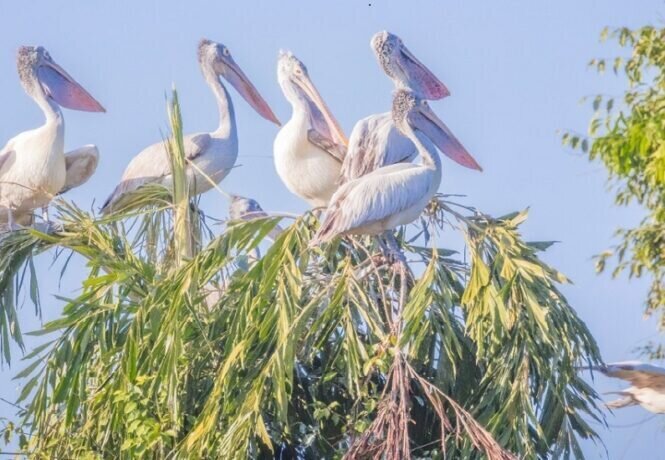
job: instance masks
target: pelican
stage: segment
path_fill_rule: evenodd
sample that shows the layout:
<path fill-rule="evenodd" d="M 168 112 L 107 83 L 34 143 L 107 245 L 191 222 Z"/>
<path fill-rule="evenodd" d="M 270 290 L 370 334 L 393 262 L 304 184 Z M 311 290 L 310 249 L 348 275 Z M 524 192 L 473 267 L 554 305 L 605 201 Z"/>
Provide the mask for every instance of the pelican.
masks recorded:
<path fill-rule="evenodd" d="M 665 368 L 635 361 L 627 361 L 613 363 L 602 366 L 592 366 L 592 370 L 600 371 L 607 376 L 629 381 L 633 386 L 616 393 L 624 397 L 605 404 L 610 408 L 621 408 L 638 404 L 648 411 L 659 414 L 665 414 Z"/>
<path fill-rule="evenodd" d="M 0 219 L 11 229 L 17 225 L 30 225 L 33 210 L 47 206 L 54 196 L 66 189 L 69 179 L 68 157 L 64 152 L 64 120 L 60 107 L 83 111 L 104 112 L 104 108 L 60 66 L 54 61 L 46 49 L 40 46 L 23 46 L 18 49 L 17 64 L 19 78 L 24 89 L 43 111 L 46 121 L 41 127 L 23 132 L 11 139 L 0 151 L 0 211 L 3 215 Z"/>
<path fill-rule="evenodd" d="M 268 217 L 268 213 L 264 211 L 259 202 L 254 199 L 238 195 L 231 195 L 231 201 L 229 205 L 229 220 L 241 220 L 248 221 L 264 217 Z M 270 232 L 268 236 L 271 240 L 275 241 L 279 235 L 284 231 L 278 224 Z"/>
<path fill-rule="evenodd" d="M 219 113 L 219 126 L 215 131 L 208 133 L 199 133 L 185 136 L 184 143 L 186 157 L 192 164 L 188 165 L 187 170 L 190 187 L 190 193 L 194 195 L 206 192 L 224 179 L 236 162 L 238 151 L 238 140 L 234 109 L 230 96 L 219 78 L 221 76 L 234 87 L 247 103 L 263 117 L 279 126 L 279 122 L 267 103 L 234 60 L 229 50 L 225 45 L 204 39 L 198 45 L 198 59 L 201 70 L 216 99 Z M 171 169 L 169 157 L 163 142 L 159 142 L 146 148 L 131 160 L 124 173 L 119 184 L 101 207 L 102 214 L 112 211 L 124 195 L 147 183 L 160 183 L 167 186 L 171 185 Z"/>
<path fill-rule="evenodd" d="M 357 122 L 350 134 L 348 152 L 342 167 L 343 182 L 360 177 L 380 167 L 402 162 L 410 162 L 418 155 L 415 145 L 398 131 L 394 125 L 391 112 L 369 115 Z M 442 99 L 450 94 L 445 85 L 423 64 L 410 52 L 399 37 L 386 31 L 375 34 L 372 38 L 370 45 L 381 67 L 393 82 L 396 88 L 408 88 L 419 98 L 429 100 Z M 467 162 L 464 166 L 474 169 L 481 169 L 471 156 L 466 156 L 461 159 Z"/>
<path fill-rule="evenodd" d="M 447 156 L 459 163 L 474 161 L 471 156 L 430 108 L 426 101 L 417 97 L 411 90 L 399 89 L 394 94 L 392 112 L 393 120 L 398 130 L 413 142 L 421 159 L 421 164 L 399 163 L 381 167 L 363 176 L 345 183 L 333 195 L 324 220 L 310 245 L 316 245 L 330 240 L 339 235 L 356 234 L 377 235 L 413 221 L 417 218 L 437 191 L 440 184 L 442 171 L 441 162 L 432 143 Z"/>
<path fill-rule="evenodd" d="M 274 140 L 274 159 L 277 172 L 288 189 L 314 207 L 326 206 L 338 186 L 342 162 L 346 153 L 347 140 L 341 128 L 310 79 L 305 65 L 289 52 L 280 52 L 277 69 L 278 80 L 285 96 L 292 106 L 292 117 L 281 129 Z"/>

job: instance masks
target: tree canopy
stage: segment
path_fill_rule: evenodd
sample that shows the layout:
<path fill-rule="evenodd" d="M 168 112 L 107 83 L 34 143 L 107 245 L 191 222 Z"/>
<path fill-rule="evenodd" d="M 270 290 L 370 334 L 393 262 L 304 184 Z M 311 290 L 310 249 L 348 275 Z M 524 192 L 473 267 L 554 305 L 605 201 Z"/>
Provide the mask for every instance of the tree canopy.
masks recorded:
<path fill-rule="evenodd" d="M 32 259 L 49 250 L 86 259 L 88 272 L 76 297 L 54 299 L 63 303 L 62 315 L 34 333 L 52 338 L 23 357 L 26 367 L 15 377 L 22 382 L 17 425 L 8 425 L 5 433 L 23 432 L 22 449 L 36 458 L 209 458 L 263 458 L 275 455 L 299 458 L 379 458 L 383 452 L 397 458 L 546 458 L 583 458 L 578 440 L 597 437 L 588 420 L 603 422 L 596 393 L 578 376 L 576 365 L 601 362 L 595 341 L 559 289 L 568 279 L 538 257 L 553 243 L 523 241 L 519 229 L 528 213 L 518 212 L 495 218 L 439 194 L 418 223 L 396 230 L 396 236 L 409 261 L 407 265 L 385 258 L 373 238 L 347 237 L 315 249 L 308 244 L 319 223 L 316 212 L 290 219 L 281 215 L 228 222 L 217 235 L 207 229 L 209 218 L 187 194 L 179 108 L 176 97 L 170 110 L 172 135 L 168 142 L 175 177 L 173 191 L 151 185 L 138 190 L 119 212 L 101 219 L 61 199 L 56 204 L 61 230 L 51 234 L 30 230 L 12 232 L 0 238 L 1 340 L 4 360 L 10 361 L 9 339 L 23 343 L 16 306 L 20 291 L 29 290 L 36 305 L 41 302 L 31 269 Z M 465 254 L 439 245 L 456 231 L 465 238 Z M 279 223 L 285 228 L 272 242 L 270 234 Z"/>
<path fill-rule="evenodd" d="M 602 74 L 609 67 L 616 74 L 626 78 L 628 87 L 621 97 L 594 96 L 592 103 L 594 114 L 589 125 L 588 137 L 568 133 L 563 136 L 563 142 L 586 153 L 591 161 L 600 161 L 606 167 L 616 194 L 615 199 L 618 205 L 639 204 L 645 211 L 645 216 L 638 227 L 617 230 L 618 244 L 597 257 L 597 269 L 603 272 L 611 258 L 616 262 L 613 271 L 614 277 L 625 271 L 632 277 L 651 276 L 652 282 L 646 303 L 647 314 L 659 314 L 661 328 L 665 328 L 665 29 L 649 26 L 633 30 L 625 28 L 603 31 L 601 38 L 614 40 L 629 53 L 609 59 L 593 59 L 589 64 Z M 662 355 L 662 348 L 656 348 L 656 353 Z"/>

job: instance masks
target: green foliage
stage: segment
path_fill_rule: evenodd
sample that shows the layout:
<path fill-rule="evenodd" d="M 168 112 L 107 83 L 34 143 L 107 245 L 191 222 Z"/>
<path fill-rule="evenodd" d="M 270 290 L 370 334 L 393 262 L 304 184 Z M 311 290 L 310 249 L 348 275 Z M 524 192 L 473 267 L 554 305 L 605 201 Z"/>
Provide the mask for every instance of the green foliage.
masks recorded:
<path fill-rule="evenodd" d="M 627 57 L 619 56 L 609 61 L 615 74 L 620 74 L 627 79 L 628 88 L 621 98 L 610 98 L 600 95 L 595 97 L 592 103 L 594 114 L 590 124 L 587 138 L 577 135 L 567 134 L 563 136 L 564 143 L 588 153 L 590 160 L 600 160 L 607 169 L 616 191 L 616 204 L 623 205 L 635 202 L 645 209 L 646 215 L 638 227 L 630 229 L 621 229 L 616 233 L 620 243 L 597 257 L 597 270 L 603 272 L 609 259 L 614 258 L 617 263 L 612 275 L 627 271 L 630 277 L 640 277 L 648 273 L 653 279 L 647 301 L 647 314 L 659 313 L 661 328 L 665 326 L 665 29 L 649 26 L 634 30 L 623 28 L 610 32 L 606 29 L 602 35 L 603 39 L 610 37 L 629 52 Z M 605 70 L 607 59 L 594 59 L 589 64 L 601 73 Z"/>
<path fill-rule="evenodd" d="M 86 259 L 88 273 L 77 296 L 65 300 L 62 315 L 35 334 L 53 334 L 52 341 L 26 355 L 27 367 L 16 377 L 24 383 L 19 403 L 26 405 L 20 426 L 32 434 L 24 450 L 37 458 L 257 458 L 271 455 L 304 458 L 361 458 L 389 453 L 395 458 L 480 458 L 503 459 L 547 457 L 580 458 L 578 438 L 596 438 L 587 416 L 600 420 L 596 394 L 576 376 L 577 363 L 599 364 L 599 354 L 591 335 L 557 288 L 568 280 L 537 257 L 550 243 L 525 243 L 518 233 L 526 212 L 495 219 L 437 196 L 419 224 L 400 230 L 395 236 L 411 262 L 407 265 L 385 259 L 373 238 L 346 238 L 317 249 L 308 247 L 319 220 L 311 213 L 300 216 L 269 244 L 268 236 L 284 218 L 272 217 L 228 223 L 215 238 L 205 234 L 201 219 L 191 219 L 186 228 L 195 243 L 185 258 L 177 229 L 178 211 L 201 215 L 194 203 L 182 207 L 182 196 L 149 186 L 128 201 L 141 208 L 157 195 L 160 203 L 141 212 L 127 208 L 100 221 L 63 201 L 56 205 L 64 229 L 51 235 L 30 231 L 0 242 L 11 255 L 28 243 L 32 252 L 55 247 Z M 433 242 L 442 232 L 460 231 L 466 240 L 471 261 Z M 9 265 L 15 278 L 20 271 L 20 260 Z M 173 155 L 182 155 L 182 149 L 172 142 Z M 122 221 L 139 223 L 125 228 Z M 264 257 L 253 257 L 259 247 Z"/>

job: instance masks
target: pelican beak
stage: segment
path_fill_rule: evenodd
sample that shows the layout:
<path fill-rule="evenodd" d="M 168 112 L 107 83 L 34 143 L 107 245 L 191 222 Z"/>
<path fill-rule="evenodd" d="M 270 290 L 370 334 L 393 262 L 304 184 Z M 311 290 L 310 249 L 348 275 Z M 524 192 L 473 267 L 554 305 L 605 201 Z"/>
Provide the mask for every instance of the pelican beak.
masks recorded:
<path fill-rule="evenodd" d="M 226 80 L 230 83 L 247 102 L 249 105 L 263 117 L 281 127 L 280 122 L 273 112 L 268 104 L 230 55 L 224 59 L 224 65 L 227 70 L 223 71 L 222 74 Z"/>
<path fill-rule="evenodd" d="M 346 147 L 348 144 L 348 140 L 342 129 L 318 91 L 307 74 L 305 74 L 300 77 L 295 77 L 295 83 L 303 92 L 311 108 L 310 112 L 313 124 L 323 133 L 329 135 L 331 140 Z"/>
<path fill-rule="evenodd" d="M 51 60 L 48 60 L 38 67 L 37 72 L 39 81 L 46 94 L 54 100 L 60 106 L 75 110 L 93 112 L 105 112 L 103 106 L 96 100 L 58 64 Z"/>
<path fill-rule="evenodd" d="M 405 74 L 407 81 L 407 86 L 415 91 L 421 98 L 429 100 L 438 100 L 450 95 L 449 91 L 445 85 L 423 64 L 402 44 L 399 49 L 402 58 L 397 61 L 399 66 Z"/>
<path fill-rule="evenodd" d="M 443 153 L 458 164 L 471 169 L 482 171 L 481 167 L 476 161 L 456 138 L 449 129 L 434 113 L 427 105 L 420 105 L 419 110 L 415 110 L 409 117 L 409 121 L 413 127 L 425 134 L 437 147 Z"/>

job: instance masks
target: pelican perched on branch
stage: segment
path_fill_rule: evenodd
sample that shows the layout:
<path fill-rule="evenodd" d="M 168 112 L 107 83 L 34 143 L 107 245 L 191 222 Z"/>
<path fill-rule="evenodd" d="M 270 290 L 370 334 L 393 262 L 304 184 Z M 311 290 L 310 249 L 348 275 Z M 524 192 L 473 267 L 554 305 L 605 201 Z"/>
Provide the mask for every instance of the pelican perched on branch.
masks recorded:
<path fill-rule="evenodd" d="M 416 158 L 417 152 L 415 145 L 400 133 L 394 125 L 391 112 L 386 112 L 369 116 L 357 122 L 350 135 L 348 152 L 342 167 L 343 180 L 346 181 L 360 177 L 380 167 L 402 162 L 409 162 Z M 450 94 L 445 85 L 423 64 L 410 52 L 399 37 L 386 31 L 375 34 L 372 38 L 370 45 L 382 69 L 393 82 L 396 89 L 403 88 L 410 89 L 417 98 L 429 100 L 442 99 Z M 480 170 L 479 165 L 469 156 L 461 160 L 468 162 L 464 166 Z"/>
<path fill-rule="evenodd" d="M 189 163 L 187 170 L 190 187 L 190 193 L 194 195 L 206 192 L 223 180 L 235 164 L 238 152 L 238 138 L 233 104 L 229 94 L 218 77 L 222 77 L 234 87 L 250 106 L 266 119 L 278 125 L 281 125 L 267 103 L 234 60 L 228 48 L 222 44 L 203 39 L 198 46 L 198 59 L 201 70 L 216 99 L 219 113 L 219 126 L 215 131 L 208 133 L 200 133 L 184 136 L 185 155 Z M 147 183 L 160 183 L 168 186 L 172 183 L 170 161 L 164 142 L 159 142 L 146 148 L 131 160 L 122 177 L 120 183 L 102 206 L 102 212 L 107 212 L 113 209 L 125 194 L 134 190 Z"/>
<path fill-rule="evenodd" d="M 421 158 L 421 164 L 401 163 L 381 167 L 366 175 L 343 184 L 332 197 L 326 216 L 311 244 L 315 245 L 330 240 L 339 235 L 354 234 L 377 235 L 413 221 L 420 215 L 439 187 L 442 172 L 440 159 L 432 143 L 448 157 L 461 164 L 476 163 L 471 156 L 440 119 L 432 111 L 425 100 L 418 98 L 411 90 L 399 89 L 394 93 L 392 112 L 393 120 L 397 129 L 414 144 Z"/>
<path fill-rule="evenodd" d="M 306 67 L 291 52 L 281 52 L 278 61 L 277 72 L 280 85 L 286 98 L 292 106 L 292 117 L 281 129 L 274 140 L 274 159 L 277 173 L 290 191 L 303 199 L 314 207 L 326 206 L 338 186 L 341 166 L 346 153 L 347 139 L 338 123 L 323 100 L 310 78 Z"/>
<path fill-rule="evenodd" d="M 4 215 L 0 217 L 11 229 L 17 224 L 29 224 L 34 210 L 48 205 L 55 195 L 62 192 L 66 187 L 69 179 L 68 162 L 64 150 L 64 120 L 60 107 L 83 111 L 104 112 L 104 108 L 60 66 L 54 61 L 46 49 L 40 46 L 23 46 L 18 50 L 17 63 L 19 78 L 25 91 L 39 106 L 45 115 L 46 121 L 41 127 L 23 132 L 11 139 L 0 151 L 0 211 Z"/>
<path fill-rule="evenodd" d="M 607 403 L 608 408 L 621 408 L 639 404 L 645 409 L 654 413 L 665 414 L 665 368 L 634 361 L 612 363 L 602 366 L 595 366 L 590 369 L 604 373 L 607 376 L 629 381 L 632 386 L 622 391 L 615 393 L 624 397 Z"/>

